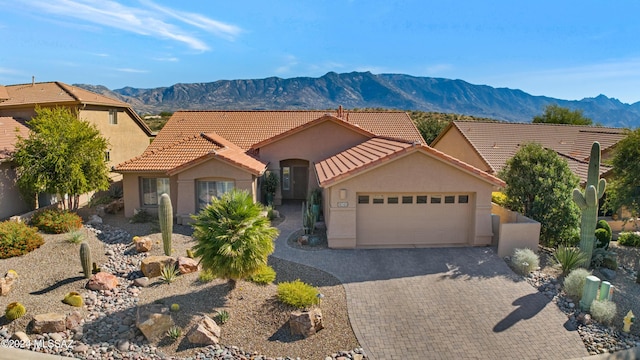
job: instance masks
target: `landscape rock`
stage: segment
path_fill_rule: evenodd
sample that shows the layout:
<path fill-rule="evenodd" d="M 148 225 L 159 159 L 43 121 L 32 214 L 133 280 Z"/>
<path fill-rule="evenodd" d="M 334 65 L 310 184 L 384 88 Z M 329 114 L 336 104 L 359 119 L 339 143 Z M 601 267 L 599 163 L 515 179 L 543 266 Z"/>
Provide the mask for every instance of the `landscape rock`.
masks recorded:
<path fill-rule="evenodd" d="M 12 335 L 10 339 L 13 340 L 17 340 L 23 343 L 26 343 L 30 341 L 30 340 L 29 336 L 25 333 L 21 331 L 17 331 Z"/>
<path fill-rule="evenodd" d="M 321 310 L 316 308 L 308 311 L 295 311 L 291 313 L 289 321 L 290 330 L 292 335 L 301 335 L 306 338 L 316 333 L 324 328 L 322 314 Z"/>
<path fill-rule="evenodd" d="M 142 287 L 146 287 L 149 285 L 150 281 L 151 280 L 147 277 L 140 277 L 142 278 L 137 278 L 133 280 L 133 285 L 135 286 Z"/>
<path fill-rule="evenodd" d="M 80 344 L 75 346 L 72 351 L 74 353 L 86 353 L 89 349 L 88 345 L 80 343 Z"/>
<path fill-rule="evenodd" d="M 124 200 L 125 199 L 122 198 L 115 200 L 107 205 L 105 208 L 105 212 L 109 213 L 110 214 L 114 214 L 120 211 L 124 208 Z"/>
<path fill-rule="evenodd" d="M 220 327 L 216 324 L 214 320 L 209 317 L 205 315 L 189 332 L 187 335 L 187 339 L 188 339 L 190 343 L 198 345 L 213 345 L 218 344 L 221 333 Z"/>
<path fill-rule="evenodd" d="M 194 259 L 187 257 L 186 257 L 181 256 L 177 258 L 178 269 L 181 274 L 186 274 L 196 272 L 199 270 L 199 266 L 198 262 Z"/>
<path fill-rule="evenodd" d="M 64 314 L 54 313 L 48 313 L 42 314 L 35 315 L 32 321 L 32 332 L 38 334 L 57 332 L 62 332 L 66 330 L 66 317 Z"/>
<path fill-rule="evenodd" d="M 146 237 L 138 237 L 134 239 L 134 243 L 136 251 L 137 252 L 139 253 L 143 252 L 147 252 L 151 250 L 152 248 L 152 240 L 148 237 L 144 236 Z"/>
<path fill-rule="evenodd" d="M 13 286 L 16 282 L 17 280 L 17 276 L 15 272 L 11 271 L 7 272 L 3 278 L 0 278 L 0 295 L 5 296 L 10 292 Z"/>
<path fill-rule="evenodd" d="M 173 266 L 175 263 L 175 258 L 168 256 L 150 256 L 142 260 L 140 269 L 146 277 L 151 278 L 160 276 L 162 268 L 166 266 Z"/>
<path fill-rule="evenodd" d="M 82 313 L 79 311 L 74 311 L 72 312 L 66 316 L 65 321 L 65 327 L 70 330 L 72 330 L 76 329 L 81 325 L 83 318 Z"/>
<path fill-rule="evenodd" d="M 616 276 L 616 271 L 610 269 L 604 268 L 600 268 L 599 271 L 603 278 L 607 280 L 611 280 L 615 278 Z"/>
<path fill-rule="evenodd" d="M 137 311 L 136 321 L 136 325 L 138 328 L 149 342 L 156 341 L 165 335 L 166 331 L 174 325 L 173 321 L 170 314 L 169 308 L 161 304 L 152 304 L 145 306 L 139 307 Z"/>
<path fill-rule="evenodd" d="M 111 290 L 118 286 L 118 280 L 116 276 L 105 272 L 98 272 L 92 276 L 86 285 L 88 289 L 95 290 Z"/>
<path fill-rule="evenodd" d="M 102 224 L 103 222 L 102 218 L 100 216 L 96 215 L 90 215 L 88 220 L 85 223 L 85 224 L 90 225 Z"/>

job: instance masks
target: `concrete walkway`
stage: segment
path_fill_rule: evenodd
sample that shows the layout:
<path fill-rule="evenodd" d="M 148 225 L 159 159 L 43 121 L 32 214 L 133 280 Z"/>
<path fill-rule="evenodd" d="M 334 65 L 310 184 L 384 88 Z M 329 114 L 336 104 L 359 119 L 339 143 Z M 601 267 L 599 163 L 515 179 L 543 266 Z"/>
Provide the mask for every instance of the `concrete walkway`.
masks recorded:
<path fill-rule="evenodd" d="M 524 281 L 518 278 L 496 254 L 492 248 L 460 248 L 337 250 L 307 251 L 289 247 L 286 242 L 290 235 L 301 227 L 300 206 L 286 205 L 278 208 L 287 218 L 279 227 L 281 232 L 273 256 L 317 268 L 332 274 L 342 282 L 346 290 L 349 316 L 352 327 L 361 345 L 373 360 L 403 359 L 567 359 L 588 357 L 587 352 L 577 332 L 567 331 L 563 326 L 567 318 L 554 304 Z"/>

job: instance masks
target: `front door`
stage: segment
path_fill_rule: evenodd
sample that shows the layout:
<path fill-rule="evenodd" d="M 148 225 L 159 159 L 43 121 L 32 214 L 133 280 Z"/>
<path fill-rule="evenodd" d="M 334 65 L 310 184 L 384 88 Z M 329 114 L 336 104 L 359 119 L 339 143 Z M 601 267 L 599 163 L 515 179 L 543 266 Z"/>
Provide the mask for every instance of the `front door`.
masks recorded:
<path fill-rule="evenodd" d="M 280 164 L 281 168 L 281 191 L 283 199 L 294 199 L 303 200 L 307 198 L 309 174 L 309 162 L 305 160 L 297 159 L 282 160 Z"/>
<path fill-rule="evenodd" d="M 307 198 L 308 178 L 308 167 L 294 166 L 296 167 L 292 167 L 293 173 L 293 194 L 292 199 L 303 199 L 303 200 Z"/>

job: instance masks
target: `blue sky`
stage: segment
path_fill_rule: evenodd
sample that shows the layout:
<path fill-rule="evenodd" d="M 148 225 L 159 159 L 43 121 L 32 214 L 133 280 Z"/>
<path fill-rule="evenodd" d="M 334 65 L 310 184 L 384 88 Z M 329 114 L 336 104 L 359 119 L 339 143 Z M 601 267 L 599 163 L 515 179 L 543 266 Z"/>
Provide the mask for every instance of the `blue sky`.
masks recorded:
<path fill-rule="evenodd" d="M 447 0 L 367 1 L 362 0 L 236 1 L 201 0 L 185 1 L 153 0 L 0 0 L 0 84 L 28 83 L 34 75 L 37 81 L 56 81 L 105 85 L 112 89 L 128 86 L 147 88 L 183 83 L 271 77 L 321 76 L 327 72 L 370 71 L 374 73 L 398 73 L 465 80 L 471 83 L 521 89 L 529 93 L 567 99 L 579 99 L 604 94 L 627 103 L 640 102 L 640 2 L 630 0 L 610 1 L 574 0 L 504 1 Z"/>

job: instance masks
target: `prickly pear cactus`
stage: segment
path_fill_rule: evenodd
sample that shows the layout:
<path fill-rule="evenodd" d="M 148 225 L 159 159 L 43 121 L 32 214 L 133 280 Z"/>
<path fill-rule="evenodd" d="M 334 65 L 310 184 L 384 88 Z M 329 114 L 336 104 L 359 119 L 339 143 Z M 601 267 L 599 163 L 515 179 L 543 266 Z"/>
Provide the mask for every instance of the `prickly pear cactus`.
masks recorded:
<path fill-rule="evenodd" d="M 90 278 L 92 273 L 91 270 L 91 254 L 90 249 L 88 243 L 84 242 L 83 242 L 80 247 L 80 258 L 83 271 L 85 278 Z"/>
<path fill-rule="evenodd" d="M 597 223 L 598 201 L 603 195 L 606 187 L 606 179 L 599 179 L 600 155 L 601 155 L 599 142 L 594 142 L 591 149 L 591 154 L 589 164 L 587 181 L 584 193 L 579 189 L 574 189 L 573 194 L 573 199 L 580 209 L 582 213 L 580 227 L 580 242 L 579 247 L 582 252 L 586 254 L 586 259 L 585 264 L 588 266 L 591 262 L 592 254 L 595 242 L 595 231 Z"/>
<path fill-rule="evenodd" d="M 159 219 L 159 223 L 162 235 L 163 242 L 164 252 L 166 256 L 171 256 L 172 241 L 173 219 L 173 214 L 171 202 L 169 195 L 165 194 L 161 194 L 158 211 Z"/>

